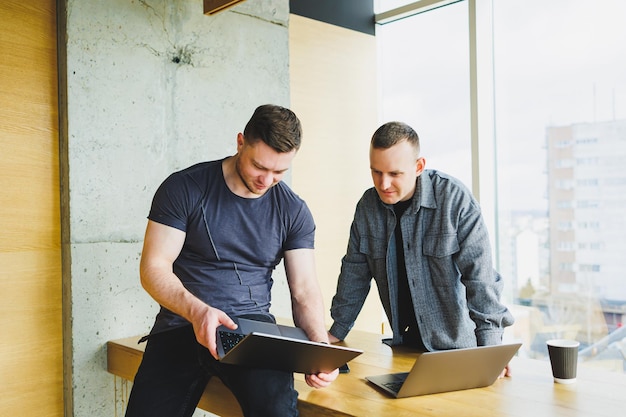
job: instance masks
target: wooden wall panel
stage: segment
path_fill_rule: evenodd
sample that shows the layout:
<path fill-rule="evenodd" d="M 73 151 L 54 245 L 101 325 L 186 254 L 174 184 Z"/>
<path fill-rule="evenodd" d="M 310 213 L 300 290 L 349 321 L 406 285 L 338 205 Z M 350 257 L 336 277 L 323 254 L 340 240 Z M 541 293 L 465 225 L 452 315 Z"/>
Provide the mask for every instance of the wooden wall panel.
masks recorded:
<path fill-rule="evenodd" d="M 56 35 L 56 2 L 52 0 L 25 2 L 21 0 L 3 0 L 0 4 L 0 46 L 4 56 L 0 63 L 0 335 L 0 416 L 63 416 L 63 402 L 60 213 Z"/>
<path fill-rule="evenodd" d="M 376 40 L 374 36 L 300 16 L 290 14 L 290 67 L 291 107 L 300 118 L 303 126 L 303 144 L 293 163 L 292 181 L 293 189 L 306 200 L 315 218 L 317 227 L 316 236 L 317 270 L 328 311 L 335 290 L 341 259 L 345 252 L 349 235 L 349 230 L 357 201 L 366 189 L 372 186 L 369 168 L 369 141 L 378 124 Z M 354 328 L 375 332 L 381 330 L 382 310 L 375 287 L 374 288 Z M 328 314 L 327 323 L 332 323 Z"/>

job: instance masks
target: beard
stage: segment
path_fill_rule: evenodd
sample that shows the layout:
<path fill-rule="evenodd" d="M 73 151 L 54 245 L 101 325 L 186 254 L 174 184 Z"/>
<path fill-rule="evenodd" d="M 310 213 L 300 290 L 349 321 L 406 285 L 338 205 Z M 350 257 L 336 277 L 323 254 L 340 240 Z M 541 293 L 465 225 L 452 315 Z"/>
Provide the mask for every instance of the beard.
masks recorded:
<path fill-rule="evenodd" d="M 243 176 L 242 171 L 240 167 L 240 159 L 238 155 L 235 162 L 235 170 L 240 179 L 243 184 L 248 190 L 250 192 L 256 195 L 263 195 L 267 190 L 260 191 L 253 186 L 252 182 L 247 181 L 245 177 Z"/>

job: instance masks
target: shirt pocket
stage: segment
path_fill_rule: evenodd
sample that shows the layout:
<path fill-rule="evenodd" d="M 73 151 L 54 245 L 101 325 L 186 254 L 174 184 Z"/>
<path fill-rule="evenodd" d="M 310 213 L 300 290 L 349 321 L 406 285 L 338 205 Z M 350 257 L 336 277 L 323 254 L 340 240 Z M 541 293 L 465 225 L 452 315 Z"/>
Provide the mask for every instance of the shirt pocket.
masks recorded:
<path fill-rule="evenodd" d="M 369 258 L 376 259 L 384 259 L 386 256 L 386 241 L 380 238 L 371 236 L 364 236 L 360 241 L 359 247 L 359 251 L 364 254 Z"/>
<path fill-rule="evenodd" d="M 386 241 L 380 238 L 369 236 L 364 236 L 359 243 L 359 250 L 366 258 L 371 275 L 377 280 L 381 279 L 386 276 Z"/>
<path fill-rule="evenodd" d="M 457 236 L 456 234 L 445 234 L 441 235 L 426 235 L 423 242 L 423 254 L 430 257 L 441 258 L 451 256 L 459 251 L 459 246 Z"/>
<path fill-rule="evenodd" d="M 459 252 L 460 250 L 456 234 L 443 234 L 439 235 L 428 235 L 424 238 L 422 251 L 427 261 L 430 274 L 433 284 L 437 287 L 446 287 L 455 286 L 459 283 L 460 277 L 459 271 L 453 259 L 453 255 Z"/>

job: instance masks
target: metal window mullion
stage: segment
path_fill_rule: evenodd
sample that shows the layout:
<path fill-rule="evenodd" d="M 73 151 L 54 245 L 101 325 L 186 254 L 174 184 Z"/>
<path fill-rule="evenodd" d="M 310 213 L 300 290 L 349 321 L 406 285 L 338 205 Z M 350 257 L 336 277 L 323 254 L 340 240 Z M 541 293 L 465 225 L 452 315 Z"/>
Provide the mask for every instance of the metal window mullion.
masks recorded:
<path fill-rule="evenodd" d="M 493 0 L 468 0 L 469 35 L 470 109 L 472 164 L 472 191 L 480 203 L 483 212 L 483 216 L 490 234 L 494 249 L 498 247 L 497 218 L 497 194 L 495 122 L 494 73 L 493 38 Z M 497 250 L 494 254 L 497 263 Z"/>
<path fill-rule="evenodd" d="M 459 2 L 464 0 L 420 0 L 389 10 L 375 14 L 375 23 L 381 25 L 394 22 L 398 20 L 413 16 L 424 12 L 445 6 L 451 4 Z"/>

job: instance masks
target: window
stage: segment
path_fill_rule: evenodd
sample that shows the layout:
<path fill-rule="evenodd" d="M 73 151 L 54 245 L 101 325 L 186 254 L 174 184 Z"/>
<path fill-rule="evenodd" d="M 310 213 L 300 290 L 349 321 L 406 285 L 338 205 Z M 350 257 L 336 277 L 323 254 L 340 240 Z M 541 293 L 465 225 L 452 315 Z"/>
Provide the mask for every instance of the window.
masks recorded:
<path fill-rule="evenodd" d="M 472 181 L 470 127 L 470 101 L 467 75 L 469 70 L 468 35 L 468 18 L 467 7 L 460 3 L 406 18 L 378 28 L 376 34 L 379 44 L 379 67 L 383 76 L 381 80 L 382 106 L 382 123 L 394 120 L 402 121 L 413 127 L 420 137 L 421 155 L 425 157 L 427 168 L 434 168 L 455 176 L 461 180 L 469 187 Z"/>
<path fill-rule="evenodd" d="M 470 115 L 482 103 L 472 97 L 483 89 L 493 89 L 493 132 L 478 134 L 478 144 L 495 143 L 492 176 L 497 180 L 493 199 L 481 198 L 484 210 L 496 212 L 492 235 L 498 269 L 506 280 L 504 299 L 516 316 L 533 320 L 518 320 L 516 334 L 523 334 L 525 353 L 532 357 L 546 357 L 545 340 L 555 337 L 570 336 L 581 342 L 581 358 L 599 367 L 625 372 L 626 318 L 626 225 L 623 214 L 626 201 L 626 84 L 626 28 L 622 23 L 626 5 L 622 0 L 600 0 L 592 4 L 584 0 L 524 0 L 441 2 L 444 6 L 378 26 L 383 121 L 398 119 L 411 123 L 420 135 L 428 165 L 457 176 L 469 186 L 478 169 L 471 164 L 476 155 L 471 132 L 476 122 Z M 488 80 L 480 73 L 485 49 L 492 51 Z M 378 5 L 387 10 L 409 2 L 379 0 Z M 472 71 L 479 72 L 476 90 L 469 88 Z M 490 36 L 481 37 L 485 20 L 491 25 Z M 479 52 L 471 50 L 469 40 L 475 38 Z M 609 334 L 610 345 L 598 343 Z"/>

